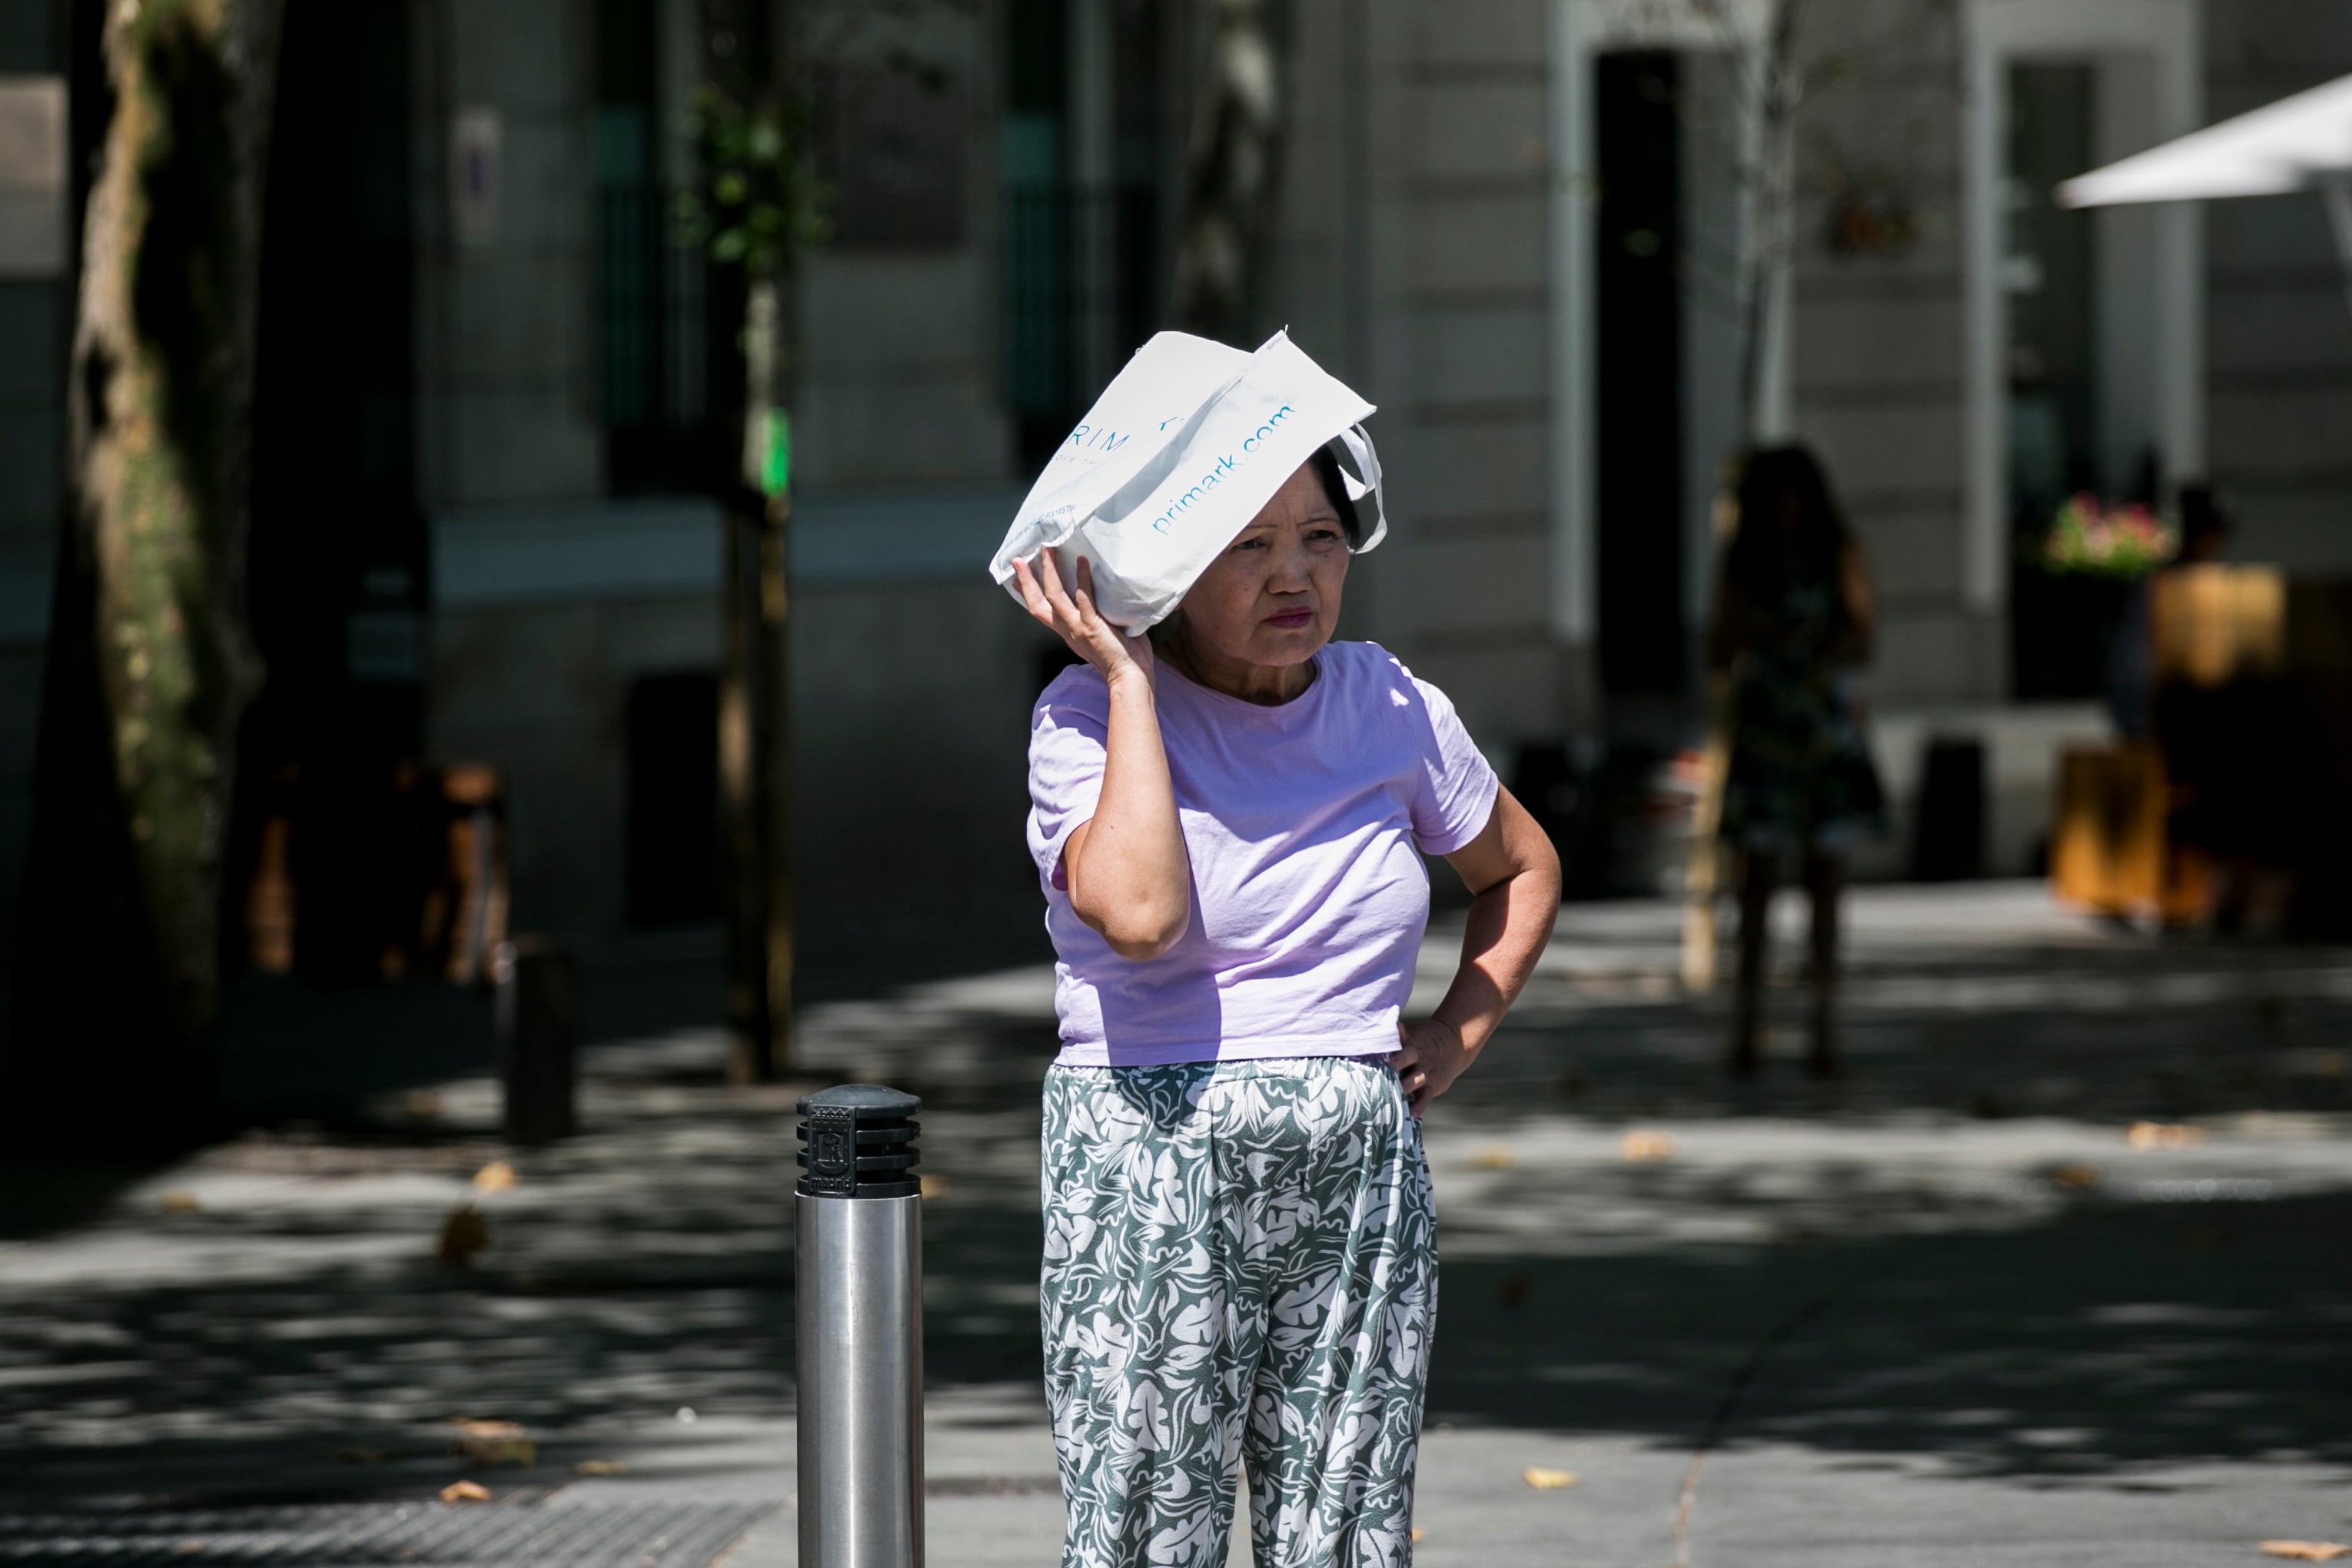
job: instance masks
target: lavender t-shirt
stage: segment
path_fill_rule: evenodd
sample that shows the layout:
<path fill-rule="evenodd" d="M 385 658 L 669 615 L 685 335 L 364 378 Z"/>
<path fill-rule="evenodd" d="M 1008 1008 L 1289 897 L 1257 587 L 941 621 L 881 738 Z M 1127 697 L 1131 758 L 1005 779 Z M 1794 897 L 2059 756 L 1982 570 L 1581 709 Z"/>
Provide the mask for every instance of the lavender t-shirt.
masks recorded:
<path fill-rule="evenodd" d="M 1332 643 L 1316 656 L 1317 677 L 1302 696 L 1277 707 L 1258 706 L 1196 685 L 1160 664 L 1155 699 L 1193 879 L 1191 921 L 1181 941 L 1157 960 L 1123 960 L 1072 909 L 1061 861 L 1068 836 L 1095 815 L 1103 776 L 1109 693 L 1099 673 L 1083 664 L 1065 671 L 1040 695 L 1032 718 L 1028 840 L 1047 894 L 1047 926 L 1058 953 L 1056 1001 L 1065 1066 L 1141 1066 L 1255 1058 L 1385 1054 L 1393 1048 L 1430 904 L 1426 873 L 1416 849 L 1447 855 L 1475 838 L 1490 818 L 1498 783 L 1444 696 L 1373 643 Z"/>

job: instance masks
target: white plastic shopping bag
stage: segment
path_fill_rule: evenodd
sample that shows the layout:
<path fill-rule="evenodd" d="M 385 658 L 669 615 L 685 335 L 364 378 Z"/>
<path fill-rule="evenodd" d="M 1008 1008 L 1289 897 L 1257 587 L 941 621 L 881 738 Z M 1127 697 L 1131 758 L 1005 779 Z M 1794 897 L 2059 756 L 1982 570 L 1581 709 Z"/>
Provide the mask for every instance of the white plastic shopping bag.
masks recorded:
<path fill-rule="evenodd" d="M 1210 563 L 1318 447 L 1331 445 L 1362 523 L 1358 552 L 1371 549 L 1384 534 L 1378 459 L 1360 423 L 1373 406 L 1323 370 L 1279 331 L 1253 353 L 1181 332 L 1159 332 L 1137 352 L 1045 466 L 991 563 L 991 575 L 1017 597 L 1012 565 L 1053 546 L 1066 573 L 1078 554 L 1090 560 L 1097 607 L 1107 619 L 1136 634 L 1166 617 Z"/>

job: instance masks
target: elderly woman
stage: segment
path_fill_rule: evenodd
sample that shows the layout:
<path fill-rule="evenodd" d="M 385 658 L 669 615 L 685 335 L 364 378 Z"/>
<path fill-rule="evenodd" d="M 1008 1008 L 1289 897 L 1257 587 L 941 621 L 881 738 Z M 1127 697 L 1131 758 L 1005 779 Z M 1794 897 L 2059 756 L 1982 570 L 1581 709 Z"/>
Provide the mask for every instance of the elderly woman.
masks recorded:
<path fill-rule="evenodd" d="M 1047 1387 L 1067 1512 L 1064 1568 L 1183 1568 L 1223 1563 L 1236 1460 L 1245 1461 L 1256 1562 L 1290 1567 L 1409 1563 L 1412 1495 L 1437 1279 L 1433 1205 L 1417 1120 L 1486 1046 L 1547 942 L 1558 904 L 1559 862 L 1541 829 L 1499 784 L 1443 695 L 1376 645 L 1331 641 L 1358 524 L 1328 447 L 1294 472 L 1148 638 L 1128 636 L 1097 614 L 1087 559 L 1067 573 L 1050 550 L 1014 574 L 1026 608 L 1084 658 L 1043 692 L 1033 716 L 1029 841 L 1046 889 L 1063 1048 L 1045 1087 L 1043 1321 Z M 1431 1017 L 1402 1020 L 1430 901 L 1422 851 L 1446 858 L 1473 894 L 1460 967 Z"/>

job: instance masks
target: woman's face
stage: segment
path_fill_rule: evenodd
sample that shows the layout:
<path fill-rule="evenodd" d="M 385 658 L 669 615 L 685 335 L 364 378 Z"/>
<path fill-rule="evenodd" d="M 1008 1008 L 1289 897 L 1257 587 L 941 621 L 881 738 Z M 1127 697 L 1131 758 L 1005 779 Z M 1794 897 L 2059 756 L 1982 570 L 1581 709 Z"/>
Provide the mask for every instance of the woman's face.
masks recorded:
<path fill-rule="evenodd" d="M 1350 556 L 1345 530 L 1311 465 L 1302 465 L 1196 581 L 1179 607 L 1185 633 L 1192 647 L 1236 663 L 1276 668 L 1301 665 L 1329 641 L 1334 632 Z"/>

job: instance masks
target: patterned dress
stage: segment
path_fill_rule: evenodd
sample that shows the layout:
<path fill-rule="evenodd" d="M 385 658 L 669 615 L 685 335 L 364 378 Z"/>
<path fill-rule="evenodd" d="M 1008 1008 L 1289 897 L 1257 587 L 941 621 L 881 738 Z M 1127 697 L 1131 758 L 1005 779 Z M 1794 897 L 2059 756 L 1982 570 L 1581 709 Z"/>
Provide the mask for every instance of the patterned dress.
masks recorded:
<path fill-rule="evenodd" d="M 1752 629 L 1734 675 L 1730 701 L 1730 756 L 1719 832 L 1724 839 L 1749 850 L 1839 852 L 1884 828 L 1884 796 L 1850 676 L 1831 656 L 1844 625 L 1835 577 L 1794 575 L 1784 580 L 1775 603 L 1748 606 Z"/>
<path fill-rule="evenodd" d="M 1255 1561 L 1281 1568 L 1403 1568 L 1410 1563 L 1413 1479 L 1437 1285 L 1433 1194 L 1418 1129 L 1392 1069 L 1359 1058 L 1307 1058 L 1124 1068 L 1053 1068 L 1045 1090 L 1045 1251 L 1041 1299 L 1048 1400 L 1067 1510 L 1063 1568 L 1223 1568 L 1238 1460 L 1246 1464 Z"/>

